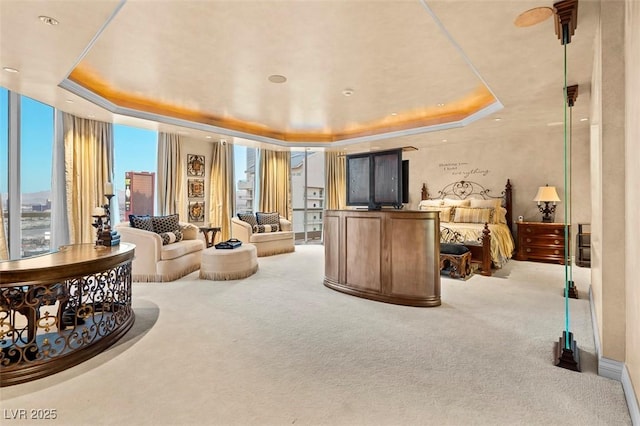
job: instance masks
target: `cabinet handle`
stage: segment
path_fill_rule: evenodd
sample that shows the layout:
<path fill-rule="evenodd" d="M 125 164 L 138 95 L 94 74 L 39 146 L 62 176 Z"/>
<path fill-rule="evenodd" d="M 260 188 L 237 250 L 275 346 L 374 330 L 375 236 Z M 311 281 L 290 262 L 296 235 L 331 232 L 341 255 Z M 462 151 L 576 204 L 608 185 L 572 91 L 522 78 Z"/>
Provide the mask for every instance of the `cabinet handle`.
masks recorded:
<path fill-rule="evenodd" d="M 554 232 L 555 234 L 559 234 L 560 231 L 557 229 L 555 229 Z"/>
<path fill-rule="evenodd" d="M 532 228 L 526 228 L 526 232 L 532 232 L 531 229 Z"/>
<path fill-rule="evenodd" d="M 560 242 L 560 241 L 556 239 L 555 241 L 554 239 L 554 243 L 556 244 L 559 244 Z"/>
<path fill-rule="evenodd" d="M 527 253 L 531 252 L 531 249 L 530 248 L 526 248 L 526 252 L 529 252 Z"/>
<path fill-rule="evenodd" d="M 528 238 L 525 240 L 529 243 L 532 241 L 530 240 L 532 239 Z"/>
<path fill-rule="evenodd" d="M 554 254 L 558 255 L 559 254 L 559 250 L 555 250 L 554 253 Z"/>

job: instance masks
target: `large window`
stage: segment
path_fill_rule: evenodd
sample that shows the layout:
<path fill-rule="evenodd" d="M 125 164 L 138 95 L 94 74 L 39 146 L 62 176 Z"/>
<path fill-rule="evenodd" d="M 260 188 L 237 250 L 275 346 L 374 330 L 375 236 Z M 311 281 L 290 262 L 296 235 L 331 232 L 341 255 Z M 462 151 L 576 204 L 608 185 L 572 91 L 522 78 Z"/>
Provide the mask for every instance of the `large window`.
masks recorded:
<path fill-rule="evenodd" d="M 27 257 L 50 251 L 51 214 L 51 192 L 52 150 L 54 139 L 54 108 L 22 95 L 21 99 L 20 122 L 20 159 L 21 215 L 22 257 Z"/>
<path fill-rule="evenodd" d="M 324 152 L 307 150 L 301 152 L 295 151 L 291 153 L 291 182 L 293 217 L 293 228 L 295 235 L 296 243 L 321 242 L 322 238 L 322 231 L 324 200 Z"/>
<path fill-rule="evenodd" d="M 17 259 L 44 253 L 50 251 L 51 209 L 51 188 L 52 154 L 54 138 L 54 108 L 24 96 L 9 92 L 6 88 L 0 88 L 0 198 L 2 202 L 2 225 L 4 229 L 4 235 L 8 241 L 10 258 Z"/>
<path fill-rule="evenodd" d="M 0 87 L 0 202 L 2 210 L 0 214 L 2 221 L 0 225 L 4 227 L 4 235 L 8 236 L 8 213 L 7 209 L 8 203 L 8 93 L 7 89 Z"/>
<path fill-rule="evenodd" d="M 157 132 L 123 125 L 114 125 L 114 190 L 118 204 L 117 208 L 119 212 L 119 221 L 125 220 L 125 180 L 127 172 L 143 172 L 156 175 L 157 171 L 157 141 L 158 137 Z M 150 189 L 153 193 L 153 206 L 156 206 L 155 186 Z"/>
<path fill-rule="evenodd" d="M 234 163 L 235 201 L 235 208 L 234 215 L 238 213 L 253 213 L 255 208 L 256 182 L 256 159 L 257 149 L 238 145 L 234 145 Z"/>

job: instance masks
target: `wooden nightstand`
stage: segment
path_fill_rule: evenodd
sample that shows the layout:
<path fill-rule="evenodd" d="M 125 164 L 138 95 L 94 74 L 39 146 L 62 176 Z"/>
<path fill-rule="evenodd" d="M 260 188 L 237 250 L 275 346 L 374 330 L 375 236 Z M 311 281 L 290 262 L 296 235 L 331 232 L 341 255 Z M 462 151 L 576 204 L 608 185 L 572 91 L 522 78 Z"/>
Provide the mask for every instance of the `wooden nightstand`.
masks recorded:
<path fill-rule="evenodd" d="M 518 246 L 517 253 L 515 257 L 516 260 L 530 260 L 543 262 L 564 264 L 565 250 L 564 224 L 560 223 L 528 222 L 517 222 L 517 234 Z"/>

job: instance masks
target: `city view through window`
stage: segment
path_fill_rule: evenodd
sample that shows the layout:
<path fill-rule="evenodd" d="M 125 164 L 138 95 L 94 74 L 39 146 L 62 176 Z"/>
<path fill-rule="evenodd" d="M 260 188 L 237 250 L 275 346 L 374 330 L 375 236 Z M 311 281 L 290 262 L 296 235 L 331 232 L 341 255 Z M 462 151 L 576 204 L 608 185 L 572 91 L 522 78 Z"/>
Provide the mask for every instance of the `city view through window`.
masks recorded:
<path fill-rule="evenodd" d="M 52 196 L 51 198 L 52 160 L 54 141 L 54 108 L 24 96 L 20 96 L 19 122 L 20 126 L 20 243 L 20 257 L 28 257 L 50 251 Z M 292 152 L 291 163 L 292 219 L 296 242 L 321 242 L 324 201 L 324 156 L 321 151 Z M 157 173 L 157 132 L 115 124 L 114 129 L 114 190 L 117 196 L 112 200 L 113 206 L 119 213 L 119 221 L 125 219 L 125 174 L 130 171 Z M 256 211 L 256 178 L 258 149 L 238 145 L 234 147 L 235 213 Z M 0 87 L 0 209 L 5 236 L 9 238 L 9 208 L 8 189 L 10 184 L 9 167 L 9 91 Z"/>

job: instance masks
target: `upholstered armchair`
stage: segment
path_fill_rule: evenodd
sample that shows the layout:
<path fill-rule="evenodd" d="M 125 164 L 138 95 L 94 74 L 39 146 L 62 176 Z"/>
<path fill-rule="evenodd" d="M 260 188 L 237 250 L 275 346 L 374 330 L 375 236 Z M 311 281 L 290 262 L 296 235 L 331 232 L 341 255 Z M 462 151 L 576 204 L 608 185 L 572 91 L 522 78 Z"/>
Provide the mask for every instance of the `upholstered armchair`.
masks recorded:
<path fill-rule="evenodd" d="M 275 232 L 255 232 L 253 224 L 242 220 L 237 217 L 232 217 L 231 222 L 231 229 L 232 237 L 237 239 L 245 243 L 249 243 L 256 246 L 258 257 L 262 257 L 267 256 L 295 251 L 294 233 L 292 230 L 292 223 L 288 220 L 280 216 L 279 221 L 279 230 Z"/>
<path fill-rule="evenodd" d="M 182 237 L 181 241 L 163 245 L 163 241 L 161 235 L 155 232 L 131 227 L 129 222 L 118 223 L 115 228 L 121 236 L 121 241 L 135 244 L 135 255 L 132 265 L 132 280 L 140 282 L 160 282 L 173 281 L 199 269 L 201 261 L 201 255 L 205 245 L 204 240 L 200 236 L 198 227 L 190 223 L 179 222 Z"/>

